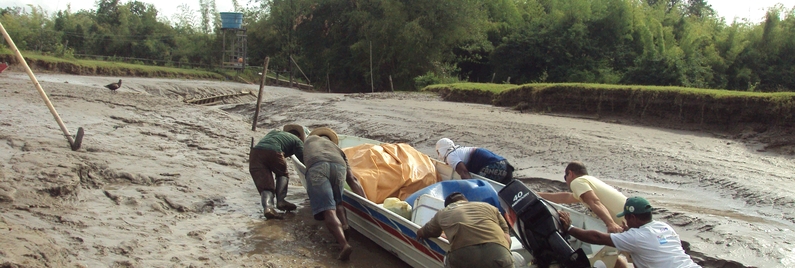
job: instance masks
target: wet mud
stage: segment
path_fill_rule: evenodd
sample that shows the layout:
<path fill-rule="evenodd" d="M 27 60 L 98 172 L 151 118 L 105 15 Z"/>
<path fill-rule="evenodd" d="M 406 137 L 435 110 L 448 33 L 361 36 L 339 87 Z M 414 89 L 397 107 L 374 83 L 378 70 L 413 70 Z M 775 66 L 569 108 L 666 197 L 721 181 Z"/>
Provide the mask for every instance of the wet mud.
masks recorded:
<path fill-rule="evenodd" d="M 83 127 L 87 130 L 81 151 L 71 151 L 58 126 L 24 73 L 5 71 L 0 78 L 0 244 L 13 246 L 0 248 L 0 266 L 168 267 L 404 267 L 402 261 L 354 231 L 351 239 L 354 251 L 349 262 L 335 260 L 340 249 L 322 223 L 312 219 L 303 186 L 292 180 L 288 200 L 300 205 L 298 211 L 286 213 L 284 220 L 264 220 L 256 191 L 247 171 L 247 150 L 251 138 L 258 139 L 270 130 L 289 123 L 332 127 L 340 133 L 391 142 L 407 142 L 424 153 L 433 154 L 435 141 L 444 136 L 466 145 L 485 147 L 506 157 L 517 168 L 516 175 L 536 191 L 566 191 L 561 175 L 567 161 L 580 160 L 588 165 L 590 173 L 613 185 L 629 196 L 645 196 L 658 208 L 654 217 L 672 224 L 681 235 L 692 257 L 706 267 L 795 267 L 795 181 L 793 156 L 780 153 L 768 134 L 752 129 L 737 135 L 639 126 L 617 119 L 608 122 L 578 118 L 533 114 L 481 104 L 442 102 L 437 95 L 420 93 L 329 94 L 266 86 L 257 132 L 250 131 L 256 98 L 249 95 L 227 99 L 213 106 L 189 105 L 183 100 L 257 89 L 257 85 L 174 79 L 123 78 L 126 86 L 113 93 L 101 86 L 119 78 L 45 74 L 38 77 L 70 131 Z M 291 178 L 298 178 L 291 168 Z"/>

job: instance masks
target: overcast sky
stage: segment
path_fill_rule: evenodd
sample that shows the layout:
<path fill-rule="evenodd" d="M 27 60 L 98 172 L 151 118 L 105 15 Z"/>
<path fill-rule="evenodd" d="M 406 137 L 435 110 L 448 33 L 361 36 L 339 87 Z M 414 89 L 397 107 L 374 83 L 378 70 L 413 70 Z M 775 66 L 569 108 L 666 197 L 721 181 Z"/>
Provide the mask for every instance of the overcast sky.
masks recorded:
<path fill-rule="evenodd" d="M 763 19 L 766 9 L 780 3 L 790 10 L 795 4 L 795 0 L 708 0 L 708 2 L 719 15 L 725 17 L 729 23 L 736 17 L 741 18 L 748 18 L 754 22 L 759 22 Z M 82 9 L 94 9 L 96 0 L 0 0 L 0 8 L 12 6 L 18 6 L 25 7 L 29 4 L 43 7 L 46 11 L 51 12 L 66 9 L 67 4 L 71 4 L 72 11 L 76 11 Z M 170 19 L 176 11 L 178 6 L 184 3 L 189 4 L 193 10 L 198 10 L 199 0 L 140 0 L 138 1 L 154 4 L 160 15 Z M 233 11 L 232 0 L 216 0 L 217 8 L 219 12 L 224 12 Z M 249 0 L 237 0 L 242 5 L 248 4 Z M 129 0 L 120 0 L 123 4 Z"/>

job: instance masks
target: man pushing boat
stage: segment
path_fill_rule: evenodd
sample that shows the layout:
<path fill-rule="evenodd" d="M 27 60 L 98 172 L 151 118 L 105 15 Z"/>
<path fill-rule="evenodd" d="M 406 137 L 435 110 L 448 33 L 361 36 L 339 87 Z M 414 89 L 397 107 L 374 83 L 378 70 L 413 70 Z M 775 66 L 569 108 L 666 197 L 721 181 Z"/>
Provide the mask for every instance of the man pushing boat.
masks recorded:
<path fill-rule="evenodd" d="M 365 198 L 366 195 L 360 183 L 351 170 L 344 152 L 338 147 L 339 141 L 337 134 L 331 128 L 321 127 L 313 130 L 305 140 L 302 162 L 307 167 L 305 176 L 306 180 L 306 186 L 314 219 L 320 221 L 324 221 L 326 226 L 342 248 L 338 257 L 341 260 L 348 260 L 352 251 L 351 247 L 347 242 L 346 231 L 348 227 L 347 218 L 342 199 L 344 186 L 343 180 L 347 183 L 353 192 Z"/>
<path fill-rule="evenodd" d="M 280 210 L 289 211 L 297 209 L 295 205 L 285 200 L 288 190 L 288 172 L 285 157 L 289 157 L 295 154 L 299 159 L 303 158 L 303 142 L 305 135 L 305 131 L 302 125 L 288 124 L 283 127 L 283 130 L 272 130 L 255 145 L 250 148 L 249 165 L 249 171 L 260 195 L 265 217 L 269 219 L 280 219 L 283 217 L 274 210 L 274 194 L 277 200 L 276 207 Z M 277 176 L 274 181 L 274 174 Z"/>

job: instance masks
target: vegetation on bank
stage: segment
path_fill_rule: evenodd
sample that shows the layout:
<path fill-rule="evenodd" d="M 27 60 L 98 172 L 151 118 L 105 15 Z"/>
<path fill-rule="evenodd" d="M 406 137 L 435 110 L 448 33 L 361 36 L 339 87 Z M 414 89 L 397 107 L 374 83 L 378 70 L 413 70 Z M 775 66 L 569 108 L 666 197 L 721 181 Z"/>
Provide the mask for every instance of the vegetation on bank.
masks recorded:
<path fill-rule="evenodd" d="M 23 56 L 31 68 L 60 72 L 78 75 L 130 76 L 145 77 L 187 78 L 202 79 L 224 79 L 226 76 L 219 73 L 202 70 L 184 69 L 172 67 L 156 66 L 119 62 L 82 59 L 69 59 L 29 52 L 23 52 Z M 0 51 L 0 61 L 6 61 L 12 64 L 16 64 L 17 60 L 14 54 L 8 50 Z"/>
<path fill-rule="evenodd" d="M 258 83 L 261 78 L 262 67 L 250 67 L 241 72 L 231 69 L 222 69 L 218 68 L 212 69 L 181 68 L 168 66 L 147 65 L 142 61 L 124 62 L 117 58 L 118 61 L 110 61 L 86 59 L 80 59 L 67 55 L 60 56 L 44 55 L 35 52 L 23 51 L 23 56 L 31 68 L 69 74 L 82 75 L 125 76 L 198 79 L 232 81 L 247 83 Z M 11 64 L 17 64 L 16 56 L 9 49 L 0 49 L 0 62 L 7 62 Z M 276 80 L 277 76 L 270 70 L 268 76 L 268 84 L 277 84 Z M 295 83 L 301 83 L 297 86 L 304 89 L 311 88 L 300 79 L 295 78 Z M 287 86 L 288 82 L 285 76 L 280 76 L 278 84 Z"/>
<path fill-rule="evenodd" d="M 539 112 L 588 114 L 629 116 L 643 120 L 652 118 L 673 123 L 697 124 L 731 128 L 739 124 L 756 124 L 768 127 L 795 127 L 793 120 L 795 113 L 795 93 L 791 92 L 768 93 L 676 87 L 590 84 L 580 83 L 539 83 L 510 86 L 470 83 L 450 84 L 428 86 L 422 90 L 440 93 L 445 100 L 481 103 Z"/>

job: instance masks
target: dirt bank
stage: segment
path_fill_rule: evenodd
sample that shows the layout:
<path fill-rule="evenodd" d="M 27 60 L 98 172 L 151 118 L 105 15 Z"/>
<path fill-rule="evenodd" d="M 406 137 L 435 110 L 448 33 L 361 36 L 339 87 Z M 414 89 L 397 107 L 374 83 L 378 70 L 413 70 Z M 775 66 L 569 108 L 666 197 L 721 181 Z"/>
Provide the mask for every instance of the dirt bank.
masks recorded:
<path fill-rule="evenodd" d="M 343 133 L 391 142 L 407 142 L 429 155 L 438 137 L 449 137 L 460 143 L 489 148 L 503 155 L 518 167 L 518 177 L 552 178 L 524 180 L 536 190 L 561 189 L 560 175 L 566 162 L 577 159 L 589 165 L 591 173 L 620 188 L 625 194 L 647 196 L 660 210 L 656 217 L 673 224 L 690 246 L 691 254 L 708 267 L 786 267 L 795 265 L 795 212 L 794 160 L 789 156 L 757 151 L 765 144 L 747 143 L 706 133 L 668 130 L 572 118 L 529 114 L 486 105 L 443 102 L 436 95 L 409 93 L 339 95 L 303 92 L 291 89 L 267 87 L 257 133 L 250 130 L 255 97 L 242 96 L 212 107 L 183 104 L 183 99 L 258 89 L 255 85 L 184 80 L 125 78 L 125 86 L 116 95 L 101 87 L 116 78 L 45 74 L 38 76 L 71 132 L 82 126 L 87 130 L 82 149 L 73 153 L 25 74 L 5 71 L 0 79 L 0 244 L 15 246 L 0 248 L 0 263 L 32 266 L 139 267 L 165 266 L 304 267 L 403 267 L 403 263 L 358 234 L 354 239 L 353 261 L 345 263 L 334 260 L 338 249 L 322 224 L 311 219 L 303 187 L 293 184 L 289 198 L 303 207 L 283 221 L 264 221 L 258 197 L 247 171 L 247 148 L 251 137 L 259 138 L 271 129 L 287 123 L 332 127 Z"/>

